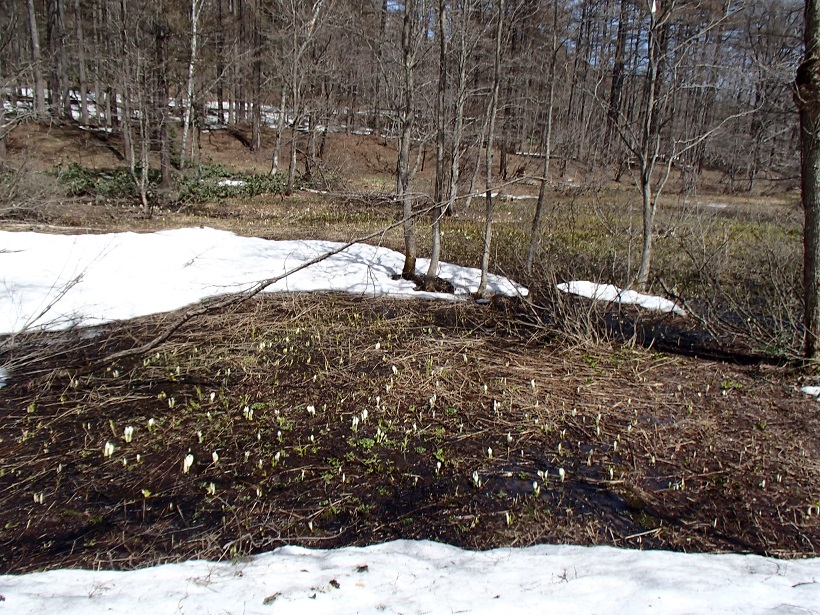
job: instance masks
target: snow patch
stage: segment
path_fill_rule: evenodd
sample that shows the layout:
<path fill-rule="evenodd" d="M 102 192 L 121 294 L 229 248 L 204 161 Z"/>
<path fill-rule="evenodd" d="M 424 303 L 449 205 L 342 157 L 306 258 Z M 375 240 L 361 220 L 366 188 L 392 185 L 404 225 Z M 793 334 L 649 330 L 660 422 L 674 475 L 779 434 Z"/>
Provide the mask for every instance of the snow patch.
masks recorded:
<path fill-rule="evenodd" d="M 820 402 L 820 386 L 802 386 L 800 391 L 808 395 L 815 397 Z"/>
<path fill-rule="evenodd" d="M 216 184 L 219 186 L 236 187 L 240 187 L 244 186 L 246 182 L 242 180 L 228 179 L 222 179 Z"/>
<path fill-rule="evenodd" d="M 686 312 L 671 301 L 661 297 L 639 293 L 635 291 L 622 289 L 610 284 L 600 284 L 588 281 L 572 281 L 557 285 L 558 290 L 596 300 L 638 305 L 644 309 L 666 313 L 671 312 L 686 317 Z"/>
<path fill-rule="evenodd" d="M 259 281 L 279 276 L 322 255 L 342 248 L 344 244 L 326 241 L 271 241 L 208 228 L 184 228 L 153 233 L 119 233 L 99 235 L 61 235 L 0 231 L 0 243 L 6 251 L 0 252 L 0 334 L 16 332 L 26 329 L 62 329 L 77 325 L 86 326 L 174 310 L 209 297 L 248 289 Z M 401 272 L 405 256 L 388 248 L 357 243 L 326 259 L 270 285 L 266 292 L 340 291 L 365 296 L 383 295 L 444 300 L 464 299 L 478 290 L 481 270 L 440 263 L 439 276 L 451 282 L 456 294 L 416 291 L 413 282 L 392 277 Z M 528 290 L 503 277 L 489 275 L 488 293 L 511 296 L 526 295 Z M 418 271 L 427 271 L 429 259 L 417 259 Z"/>
<path fill-rule="evenodd" d="M 427 541 L 397 541 L 379 545 L 319 551 L 289 546 L 264 554 L 232 562 L 191 561 L 132 571 L 57 570 L 33 574 L 0 576 L 0 592 L 4 597 L 3 609 L 16 614 L 60 613 L 64 615 L 171 613 L 320 614 L 375 613 L 571 613 L 579 615 L 598 613 L 644 615 L 698 613 L 761 615 L 816 612 L 820 559 L 782 561 L 753 555 L 710 555 L 562 545 L 470 551 Z"/>

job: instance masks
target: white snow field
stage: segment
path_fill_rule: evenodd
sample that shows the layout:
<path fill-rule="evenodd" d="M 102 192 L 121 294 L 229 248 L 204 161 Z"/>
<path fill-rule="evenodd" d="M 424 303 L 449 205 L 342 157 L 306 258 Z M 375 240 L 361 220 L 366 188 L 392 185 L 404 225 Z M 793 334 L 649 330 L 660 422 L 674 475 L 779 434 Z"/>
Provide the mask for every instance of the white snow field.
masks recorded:
<path fill-rule="evenodd" d="M 127 572 L 66 570 L 0 577 L 0 615 L 189 614 L 237 615 L 266 614 L 438 613 L 676 614 L 714 613 L 776 615 L 820 614 L 820 559 L 785 561 L 755 556 L 687 554 L 616 549 L 608 547 L 547 546 L 474 552 L 425 541 L 399 541 L 363 548 L 317 550 L 289 547 L 232 563 L 188 562 Z M 283 273 L 341 244 L 316 241 L 267 241 L 206 228 L 189 228 L 145 234 L 63 235 L 0 232 L 0 333 L 13 333 L 29 328 L 58 329 L 73 325 L 90 325 L 176 309 L 208 297 L 250 287 L 254 282 Z M 366 297 L 381 295 L 450 299 L 454 296 L 417 292 L 409 281 L 391 279 L 402 266 L 403 256 L 385 248 L 357 244 L 270 287 L 276 291 L 346 291 Z M 452 282 L 460 298 L 478 287 L 478 270 L 442 264 L 439 274 Z M 601 300 L 635 299 L 621 291 L 575 281 L 569 292 L 586 289 Z M 527 291 L 504 278 L 490 277 L 492 292 L 525 295 Z M 1 369 L 0 383 L 14 376 Z M 428 265 L 420 259 L 419 271 Z"/>
<path fill-rule="evenodd" d="M 22 615 L 168 614 L 352 614 L 356 613 L 449 614 L 454 613 L 607 615 L 672 614 L 805 615 L 820 612 L 820 559 L 783 561 L 748 555 L 710 555 L 617 549 L 609 547 L 547 546 L 474 552 L 428 541 L 397 541 L 369 547 L 320 550 L 288 547 L 233 563 L 187 562 L 127 572 L 62 570 L 16 576 L 0 576 L 1 612 Z"/>
<path fill-rule="evenodd" d="M 92 325 L 178 309 L 205 298 L 249 288 L 258 281 L 280 275 L 343 244 L 325 241 L 271 241 L 208 228 L 184 228 L 152 233 L 133 233 L 66 235 L 0 231 L 0 334 L 14 333 L 29 328 L 58 329 L 76 325 Z M 269 287 L 267 291 L 342 291 L 368 297 L 380 295 L 453 300 L 454 295 L 416 291 L 412 282 L 391 277 L 401 272 L 404 256 L 390 249 L 356 243 L 345 250 L 292 275 Z M 441 263 L 438 275 L 450 281 L 455 288 L 455 298 L 463 298 L 478 289 L 480 270 Z M 527 290 L 501 277 L 490 275 L 488 291 L 507 295 L 526 294 Z M 417 271 L 426 271 L 430 261 L 418 258 Z"/>

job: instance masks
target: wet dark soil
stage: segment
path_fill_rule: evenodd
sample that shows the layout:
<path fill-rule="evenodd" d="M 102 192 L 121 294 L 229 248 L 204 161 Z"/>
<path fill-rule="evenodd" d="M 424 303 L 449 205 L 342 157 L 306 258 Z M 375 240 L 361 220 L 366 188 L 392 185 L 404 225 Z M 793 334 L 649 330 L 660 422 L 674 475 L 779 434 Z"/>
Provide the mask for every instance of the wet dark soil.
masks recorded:
<path fill-rule="evenodd" d="M 104 327 L 4 340 L 0 364 L 10 364 L 12 379 L 0 394 L 0 573 L 70 566 L 129 568 L 196 557 L 223 560 L 288 544 L 328 547 L 368 544 L 398 538 L 426 538 L 470 548 L 557 542 L 698 551 L 754 552 L 784 557 L 816 556 L 820 540 L 820 414 L 815 401 L 797 392 L 800 374 L 764 363 L 746 365 L 686 357 L 625 344 L 555 341 L 561 336 L 547 327 L 528 325 L 513 301 L 478 305 L 360 299 L 328 296 L 269 296 L 192 321 L 154 352 L 84 373 L 83 366 L 154 337 L 172 316 L 157 316 Z"/>

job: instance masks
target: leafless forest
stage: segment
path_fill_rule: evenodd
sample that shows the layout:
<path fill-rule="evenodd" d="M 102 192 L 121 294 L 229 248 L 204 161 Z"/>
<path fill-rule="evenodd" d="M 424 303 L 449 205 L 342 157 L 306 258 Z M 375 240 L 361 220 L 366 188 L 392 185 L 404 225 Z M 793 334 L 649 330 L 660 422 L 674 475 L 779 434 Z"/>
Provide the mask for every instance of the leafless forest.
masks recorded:
<path fill-rule="evenodd" d="M 133 131 L 168 129 L 169 108 L 189 138 L 181 154 L 183 165 L 195 132 L 207 122 L 251 127 L 250 147 L 260 148 L 260 128 L 273 110 L 286 109 L 279 131 L 294 126 L 336 130 L 374 129 L 399 137 L 408 126 L 411 143 L 442 141 L 443 157 L 449 162 L 469 144 L 490 139 L 498 146 L 498 175 L 502 180 L 515 176 L 506 154 L 521 152 L 612 167 L 618 177 L 651 154 L 654 162 L 674 160 L 673 171 L 690 190 L 705 166 L 725 172 L 729 191 L 752 191 L 759 176 L 788 180 L 796 175 L 797 138 L 790 85 L 801 54 L 802 3 L 777 1 L 719 2 L 695 1 L 643 2 L 639 1 L 551 2 L 537 0 L 408 2 L 324 0 L 308 1 L 195 0 L 191 1 L 8 0 L 2 4 L 2 78 L 6 103 L 26 102 L 34 112 L 124 131 L 132 144 L 124 153 L 131 158 L 139 140 Z M 493 134 L 487 135 L 494 96 L 497 116 Z M 145 128 L 120 122 L 121 117 L 142 118 Z M 320 157 L 319 144 L 312 144 L 311 157 Z"/>
<path fill-rule="evenodd" d="M 721 187 L 727 193 L 748 193 L 794 188 L 798 174 L 798 131 L 790 84 L 801 55 L 802 3 L 787 1 L 643 1 L 553 2 L 537 0 L 458 1 L 318 0 L 152 0 L 148 2 L 96 0 L 8 0 L 1 5 L 0 70 L 7 118 L 0 139 L 27 115 L 77 121 L 121 135 L 122 155 L 141 187 L 144 207 L 152 206 L 146 193 L 150 151 L 158 152 L 163 187 L 171 186 L 171 170 L 196 162 L 202 129 L 218 125 L 232 132 L 252 150 L 269 150 L 271 171 L 287 170 L 287 193 L 292 192 L 296 175 L 320 172 L 329 132 L 370 132 L 397 140 L 396 193 L 407 216 L 419 201 L 413 179 L 422 157 L 435 157 L 436 175 L 429 201 L 452 212 L 460 196 L 480 189 L 490 195 L 486 207 L 491 215 L 493 190 L 526 174 L 519 156 L 544 160 L 539 170 L 525 169 L 530 179 L 564 177 L 571 162 L 638 187 L 642 205 L 643 243 L 634 283 L 648 286 L 655 215 L 664 189 L 693 194 L 705 169 L 718 173 Z M 409 223 L 406 231 L 407 273 L 413 270 L 415 243 Z M 532 226 L 537 230 L 545 198 L 542 189 Z M 263 129 L 271 129 L 274 138 L 263 143 Z"/>

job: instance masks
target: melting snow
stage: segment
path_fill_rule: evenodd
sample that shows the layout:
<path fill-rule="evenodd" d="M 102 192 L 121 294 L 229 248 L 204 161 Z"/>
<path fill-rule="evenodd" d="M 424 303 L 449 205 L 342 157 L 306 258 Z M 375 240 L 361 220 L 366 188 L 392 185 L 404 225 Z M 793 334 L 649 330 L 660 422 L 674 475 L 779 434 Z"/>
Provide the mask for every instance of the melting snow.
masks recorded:
<path fill-rule="evenodd" d="M 748 555 L 710 555 L 616 549 L 608 547 L 548 546 L 473 552 L 426 541 L 397 541 L 369 547 L 314 551 L 293 546 L 232 563 L 192 561 L 127 572 L 63 570 L 17 576 L 0 576 L 0 592 L 5 598 L 0 610 L 17 615 L 51 613 L 70 615 L 169 613 L 293 614 L 410 613 L 481 613 L 664 614 L 706 613 L 779 615 L 817 613 L 820 605 L 820 559 L 783 561 Z"/>
<path fill-rule="evenodd" d="M 89 325 L 174 310 L 212 296 L 248 289 L 257 281 L 281 275 L 325 253 L 341 248 L 343 244 L 325 241 L 272 241 L 238 236 L 230 232 L 204 228 L 187 228 L 151 233 L 123 233 L 99 235 L 53 235 L 28 232 L 0 232 L 0 307 L 0 334 L 16 332 L 28 328 L 59 329 L 74 325 Z M 345 250 L 269 286 L 268 291 L 341 291 L 366 296 L 382 295 L 451 300 L 464 297 L 477 290 L 481 271 L 445 263 L 440 264 L 439 276 L 452 282 L 456 294 L 417 292 L 412 282 L 392 277 L 401 272 L 404 256 L 388 248 L 356 243 Z M 510 295 L 527 294 L 527 290 L 500 276 L 489 276 L 488 292 Z M 429 261 L 418 259 L 418 271 L 426 271 Z"/>
<path fill-rule="evenodd" d="M 236 187 L 240 187 L 245 185 L 245 181 L 232 179 L 221 179 L 217 185 L 220 186 Z"/>
<path fill-rule="evenodd" d="M 800 390 L 804 393 L 811 396 L 817 397 L 820 402 L 820 386 L 803 386 Z"/>
<path fill-rule="evenodd" d="M 673 312 L 684 317 L 687 313 L 673 302 L 661 297 L 643 294 L 630 290 L 621 289 L 611 284 L 599 284 L 587 281 L 573 281 L 560 284 L 556 287 L 561 291 L 597 300 L 627 304 L 634 304 L 649 310 L 664 312 Z"/>

